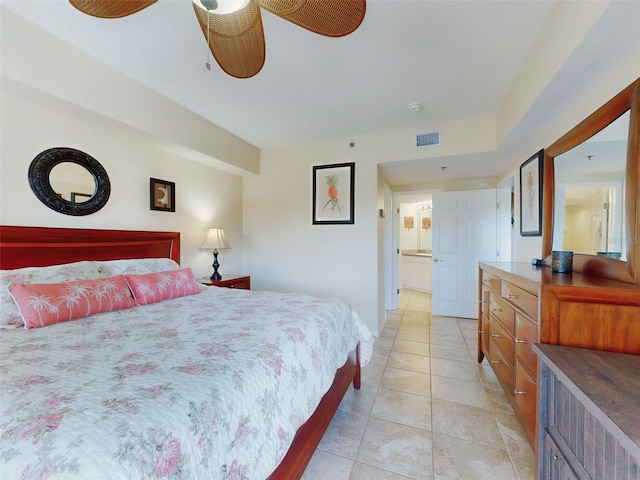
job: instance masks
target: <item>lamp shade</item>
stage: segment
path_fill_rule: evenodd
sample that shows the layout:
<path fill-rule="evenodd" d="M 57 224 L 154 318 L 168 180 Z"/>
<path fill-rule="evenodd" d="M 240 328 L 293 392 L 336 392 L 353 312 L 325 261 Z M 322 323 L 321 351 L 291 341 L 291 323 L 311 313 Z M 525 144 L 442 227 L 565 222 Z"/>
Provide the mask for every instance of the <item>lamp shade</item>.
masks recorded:
<path fill-rule="evenodd" d="M 209 250 L 226 249 L 231 248 L 226 238 L 223 228 L 209 228 L 200 249 Z"/>

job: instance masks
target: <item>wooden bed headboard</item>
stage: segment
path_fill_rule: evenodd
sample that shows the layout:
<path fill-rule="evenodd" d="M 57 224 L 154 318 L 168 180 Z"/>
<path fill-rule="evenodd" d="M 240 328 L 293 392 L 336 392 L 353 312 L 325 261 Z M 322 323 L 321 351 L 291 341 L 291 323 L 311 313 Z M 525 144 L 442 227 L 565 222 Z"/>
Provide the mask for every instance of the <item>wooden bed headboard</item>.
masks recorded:
<path fill-rule="evenodd" d="M 14 226 L 0 226 L 0 269 L 11 269 L 32 266 L 46 266 L 85 260 L 105 260 L 143 258 L 170 258 L 180 263 L 180 232 L 135 231 Z"/>

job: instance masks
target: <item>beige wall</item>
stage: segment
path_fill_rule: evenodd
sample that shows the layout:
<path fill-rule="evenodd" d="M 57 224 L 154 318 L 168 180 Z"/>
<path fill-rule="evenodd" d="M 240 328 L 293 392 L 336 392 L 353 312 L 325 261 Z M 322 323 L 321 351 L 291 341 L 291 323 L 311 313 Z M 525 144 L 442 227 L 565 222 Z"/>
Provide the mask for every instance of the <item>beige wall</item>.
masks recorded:
<path fill-rule="evenodd" d="M 0 17 L 2 37 L 1 50 L 1 69 L 3 86 L 16 90 L 40 103 L 53 103 L 55 107 L 72 111 L 74 115 L 81 113 L 92 113 L 95 122 L 107 122 L 111 128 L 115 124 L 136 130 L 138 136 L 147 138 L 166 149 L 200 162 L 240 174 L 248 172 L 255 174 L 259 172 L 259 150 L 243 140 L 208 122 L 141 84 L 99 62 L 78 49 L 62 41 L 6 10 L 2 9 Z"/>
<path fill-rule="evenodd" d="M 196 275 L 211 275 L 212 254 L 198 249 L 209 226 L 223 226 L 233 249 L 220 253 L 221 272 L 242 273 L 242 175 L 259 173 L 259 153 L 258 149 L 95 60 L 80 51 L 3 9 L 0 17 L 2 33 L 0 103 L 0 224 L 63 227 L 181 231 L 182 263 L 193 268 Z M 39 202 L 30 190 L 27 173 L 30 162 L 40 151 L 57 146 L 77 148 L 91 155 L 103 165 L 111 179 L 111 196 L 105 207 L 97 213 L 82 217 L 65 216 L 49 209 Z M 176 182 L 176 213 L 151 211 L 149 207 L 149 177 Z"/>
<path fill-rule="evenodd" d="M 379 315 L 385 315 L 378 307 L 378 230 L 376 206 L 378 202 L 377 179 L 377 164 L 364 148 L 349 148 L 348 141 L 336 140 L 317 144 L 296 146 L 262 151 L 260 176 L 244 178 L 244 266 L 252 275 L 252 284 L 258 289 L 303 292 L 322 295 L 338 296 L 347 300 L 356 309 L 372 331 L 378 332 Z M 355 162 L 355 225 L 312 225 L 312 166 L 347 162 Z"/>
<path fill-rule="evenodd" d="M 223 226 L 233 248 L 220 254 L 221 271 L 240 271 L 242 267 L 242 177 L 175 155 L 133 135 L 110 129 L 83 116 L 72 115 L 35 104 L 3 90 L 1 106 L 2 138 L 0 150 L 0 223 L 7 225 L 29 225 L 82 228 L 103 228 L 168 231 L 180 231 L 182 242 L 181 254 L 183 265 L 192 267 L 197 276 L 210 275 L 212 258 L 210 253 L 198 249 L 209 226 Z M 57 146 L 73 147 L 88 153 L 101 163 L 109 175 L 112 187 L 111 196 L 105 207 L 92 215 L 77 217 L 63 215 L 48 208 L 37 199 L 30 189 L 27 174 L 30 163 L 37 154 L 46 149 Z M 176 182 L 176 213 L 151 211 L 149 207 L 149 177 Z"/>

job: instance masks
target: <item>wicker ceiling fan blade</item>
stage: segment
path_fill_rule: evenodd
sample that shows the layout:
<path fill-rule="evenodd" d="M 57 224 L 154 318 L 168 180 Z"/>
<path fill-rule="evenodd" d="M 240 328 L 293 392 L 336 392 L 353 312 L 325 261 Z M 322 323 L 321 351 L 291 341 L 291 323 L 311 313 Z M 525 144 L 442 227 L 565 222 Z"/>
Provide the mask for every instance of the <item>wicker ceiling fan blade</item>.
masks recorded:
<path fill-rule="evenodd" d="M 348 35 L 358 28 L 364 18 L 366 7 L 366 0 L 255 0 L 259 5 L 274 14 L 301 27 L 324 36 L 337 37 Z"/>
<path fill-rule="evenodd" d="M 262 68 L 265 61 L 266 51 L 262 20 L 259 7 L 252 1 L 247 6 L 235 12 L 222 15 L 211 13 L 198 6 L 194 2 L 193 7 L 204 35 L 209 44 L 210 49 L 220 67 L 228 74 L 237 78 L 248 78 L 257 74 Z"/>
<path fill-rule="evenodd" d="M 118 18 L 127 16 L 137 12 L 155 3 L 158 0 L 68 0 L 71 5 L 80 11 L 91 16 L 102 18 Z"/>

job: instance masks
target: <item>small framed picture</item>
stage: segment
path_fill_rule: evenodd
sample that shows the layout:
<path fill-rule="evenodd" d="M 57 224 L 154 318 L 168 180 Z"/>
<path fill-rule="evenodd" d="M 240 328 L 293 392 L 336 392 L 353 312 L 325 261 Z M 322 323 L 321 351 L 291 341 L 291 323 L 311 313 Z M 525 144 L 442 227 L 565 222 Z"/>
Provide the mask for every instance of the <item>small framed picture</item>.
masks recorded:
<path fill-rule="evenodd" d="M 81 203 L 86 201 L 93 197 L 93 194 L 82 193 L 76 192 L 71 192 L 70 195 L 70 201 L 73 203 Z"/>
<path fill-rule="evenodd" d="M 175 212 L 175 183 L 150 177 L 150 209 L 154 210 L 171 212 Z"/>
<path fill-rule="evenodd" d="M 345 163 L 317 166 L 313 166 L 313 201 L 312 224 L 354 224 L 354 175 L 355 163 Z"/>
<path fill-rule="evenodd" d="M 520 166 L 520 232 L 522 236 L 542 236 L 542 190 L 543 168 L 544 150 L 541 150 L 530 158 Z"/>

